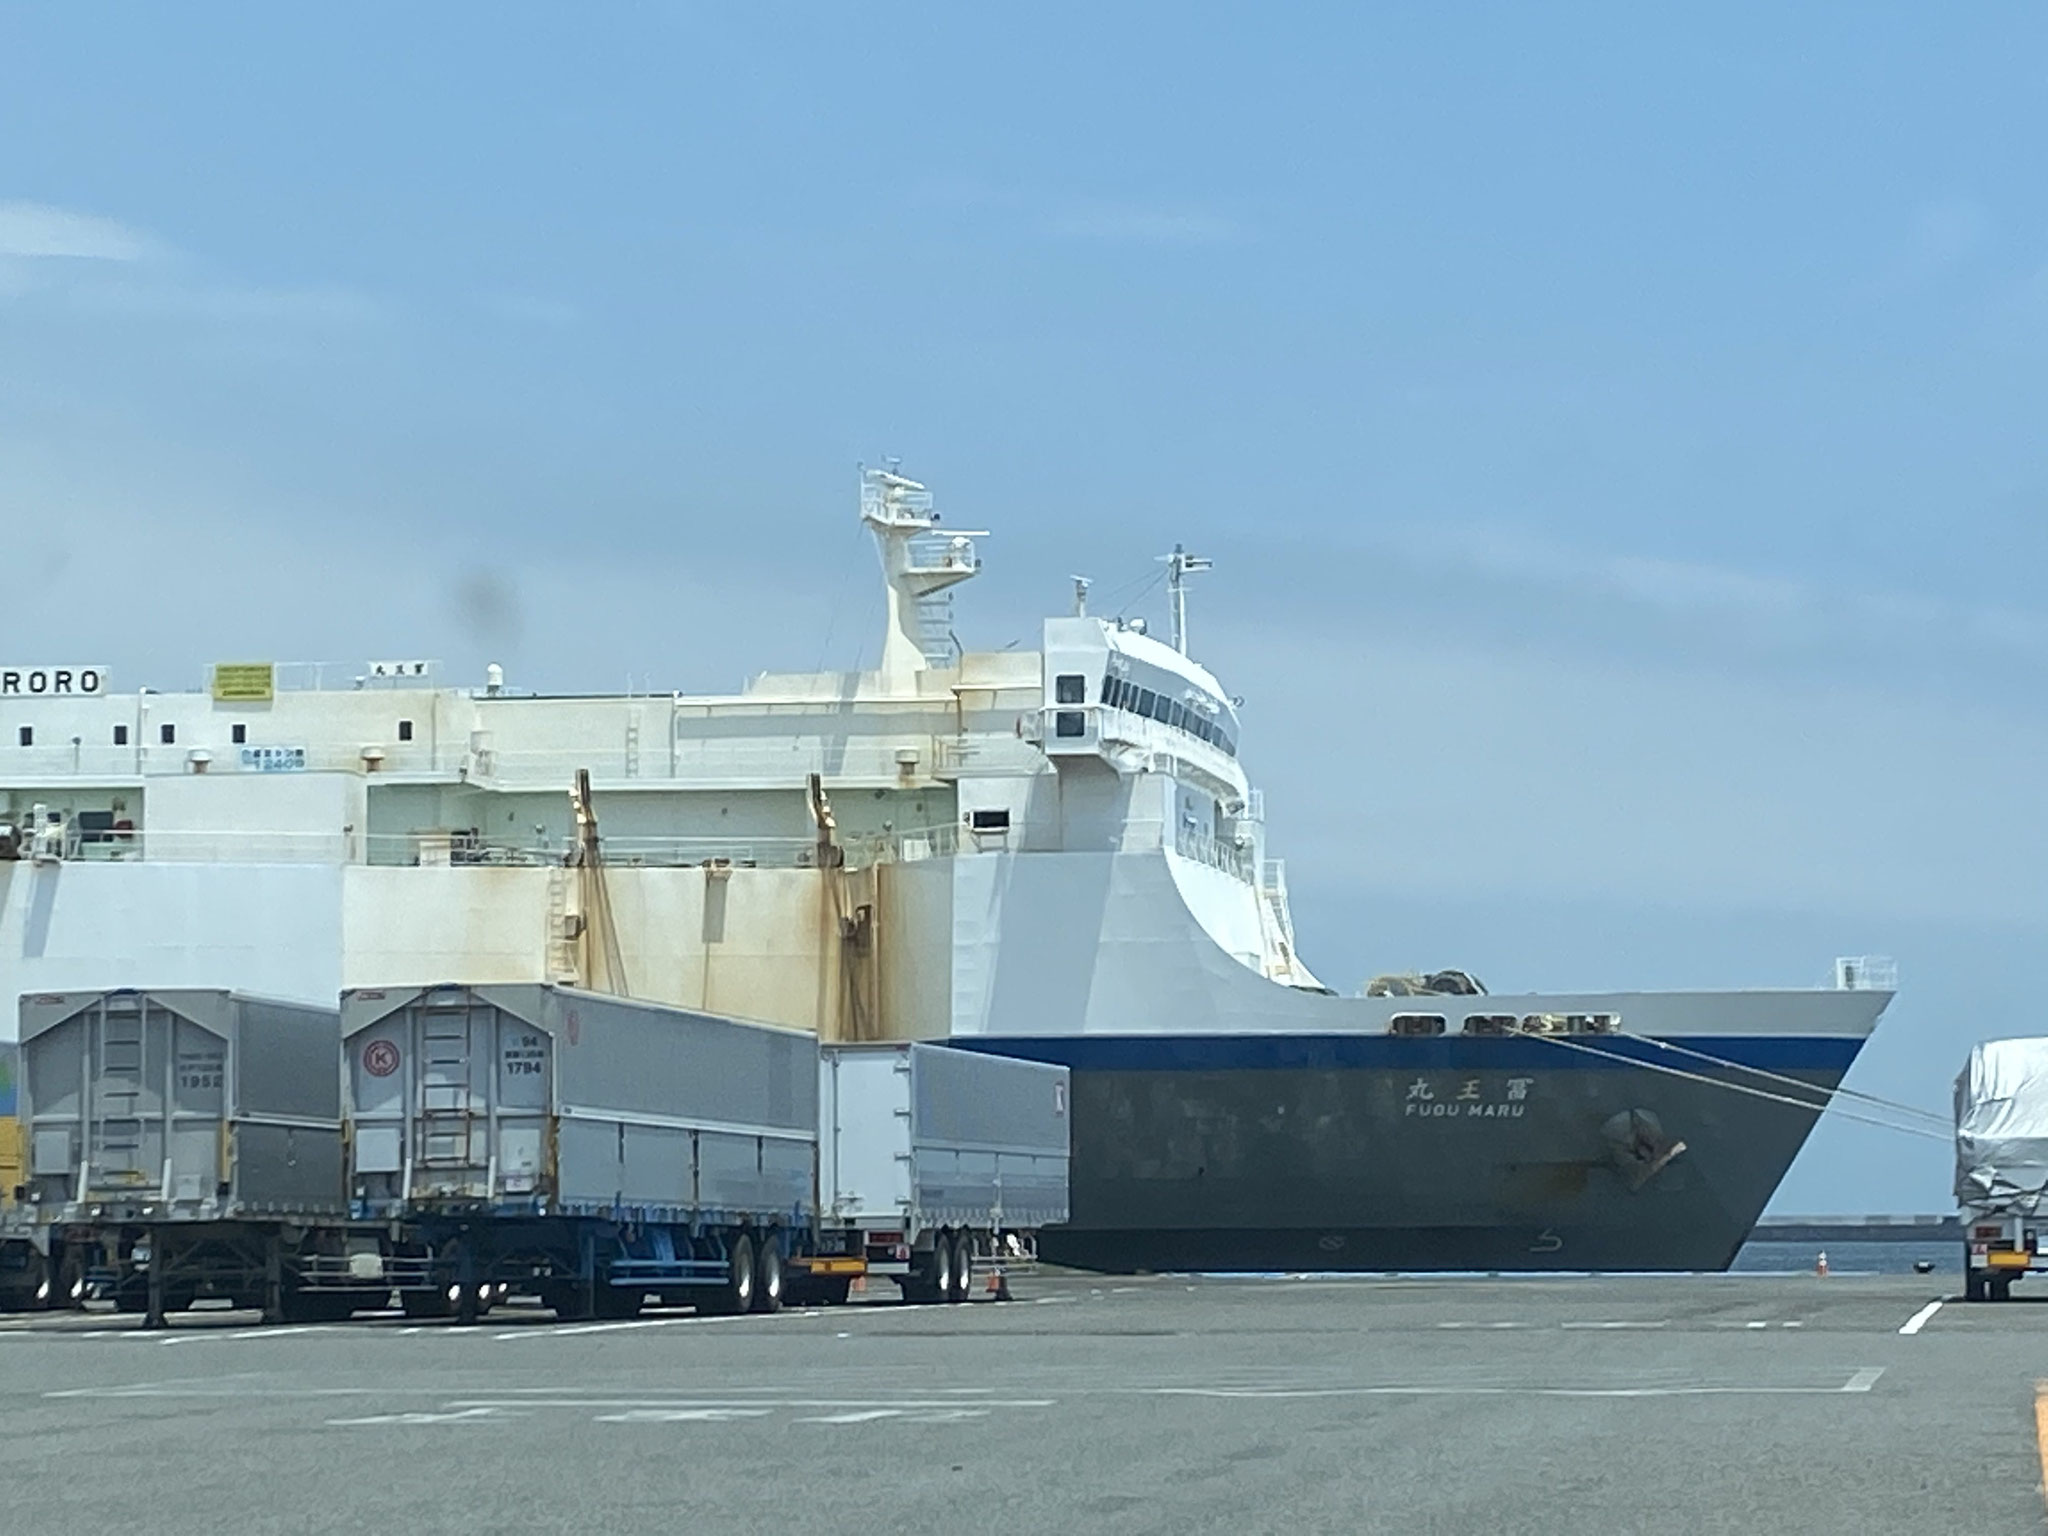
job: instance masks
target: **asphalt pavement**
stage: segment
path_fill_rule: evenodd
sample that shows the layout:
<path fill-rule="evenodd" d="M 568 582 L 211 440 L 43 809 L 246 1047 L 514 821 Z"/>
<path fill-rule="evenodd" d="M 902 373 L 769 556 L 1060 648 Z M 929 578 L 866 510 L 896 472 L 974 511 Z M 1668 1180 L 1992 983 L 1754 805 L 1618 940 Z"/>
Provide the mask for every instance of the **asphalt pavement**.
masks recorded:
<path fill-rule="evenodd" d="M 189 1314 L 152 1334 L 125 1317 L 88 1314 L 0 1320 L 0 1470 L 7 1529 L 46 1533 L 666 1531 L 708 1523 L 720 1531 L 1081 1532 L 1612 1533 L 2041 1532 L 2048 1304 L 1969 1305 L 1945 1299 L 1941 1277 L 1142 1278 L 1038 1277 L 1011 1302 L 945 1307 L 872 1303 L 734 1320 L 655 1314 L 628 1322 L 556 1325 L 543 1313 L 501 1308 L 475 1327 L 380 1318 L 324 1327 L 261 1327 L 245 1314 Z"/>

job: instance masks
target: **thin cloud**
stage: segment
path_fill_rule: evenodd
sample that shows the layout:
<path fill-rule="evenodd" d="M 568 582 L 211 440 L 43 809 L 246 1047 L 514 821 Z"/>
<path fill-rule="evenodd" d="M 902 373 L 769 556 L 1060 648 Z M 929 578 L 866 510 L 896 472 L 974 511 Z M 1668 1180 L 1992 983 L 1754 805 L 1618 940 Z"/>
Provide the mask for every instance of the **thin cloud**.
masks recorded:
<path fill-rule="evenodd" d="M 114 220 L 41 203 L 0 199 L 0 258 L 138 262 L 160 252 L 158 244 L 147 236 Z"/>
<path fill-rule="evenodd" d="M 171 282 L 121 282 L 81 286 L 71 291 L 70 302 L 80 311 L 174 319 L 194 319 L 216 324 L 291 324 L 321 326 L 356 326 L 380 317 L 378 303 L 357 291 L 333 286 L 283 287 L 227 283 Z"/>
<path fill-rule="evenodd" d="M 1716 563 L 1636 554 L 1599 554 L 1537 539 L 1519 530 L 1479 526 L 1403 530 L 1385 537 L 1396 558 L 1420 571 L 1450 572 L 1482 578 L 1495 586 L 1494 598 L 1479 600 L 1482 609 L 1503 594 L 1518 594 L 1517 603 L 1548 600 L 1582 616 L 1618 606 L 1639 614 L 1631 646 L 1658 632 L 1687 637 L 1688 650 L 1704 634 L 1726 637 L 1728 653 L 1908 659 L 1956 658 L 1978 665 L 1999 661 L 2035 666 L 2048 664 L 2048 613 L 1987 603 L 1958 602 L 1894 588 L 1832 584 Z"/>
<path fill-rule="evenodd" d="M 1211 211 L 1115 203 L 1086 203 L 1073 205 L 1055 214 L 1048 222 L 1047 230 L 1057 238 L 1111 244 L 1184 246 L 1213 245 L 1232 242 L 1242 237 L 1240 225 Z"/>

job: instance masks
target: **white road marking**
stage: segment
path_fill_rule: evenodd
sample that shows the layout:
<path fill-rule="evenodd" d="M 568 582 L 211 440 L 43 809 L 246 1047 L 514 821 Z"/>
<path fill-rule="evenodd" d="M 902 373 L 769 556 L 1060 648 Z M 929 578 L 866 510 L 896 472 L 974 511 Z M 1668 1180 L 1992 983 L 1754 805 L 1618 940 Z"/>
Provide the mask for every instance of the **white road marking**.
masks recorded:
<path fill-rule="evenodd" d="M 500 1341 L 541 1338 L 556 1338 L 598 1333 L 671 1327 L 698 1324 L 741 1322 L 748 1320 L 749 1314 L 737 1314 L 730 1316 L 690 1316 L 627 1320 L 615 1322 L 553 1325 L 538 1323 L 496 1333 L 493 1337 Z"/>
<path fill-rule="evenodd" d="M 1898 1329 L 1899 1334 L 1909 1336 L 1917 1334 L 1944 1305 L 1944 1300 L 1938 1298 L 1928 1303 L 1920 1309 Z"/>
<path fill-rule="evenodd" d="M 1560 1325 L 1562 1329 L 1611 1330 L 1657 1330 L 1669 1327 L 1669 1320 L 1647 1321 L 1596 1321 L 1574 1320 L 1564 1322 Z"/>
<path fill-rule="evenodd" d="M 1179 1387 L 1135 1389 L 1145 1395 L 1202 1397 L 1226 1399 L 1305 1399 L 1382 1396 L 1445 1397 L 1468 1396 L 1591 1398 L 1652 1398 L 1723 1395 L 1832 1395 L 1847 1392 L 1866 1393 L 1883 1373 L 1883 1367 L 1860 1370 L 1841 1387 L 1762 1385 L 1707 1385 L 1575 1388 L 1442 1385 L 1393 1385 L 1317 1388 L 1278 1388 L 1270 1389 Z"/>
<path fill-rule="evenodd" d="M 1473 1322 L 1459 1321 L 1442 1321 L 1435 1325 L 1438 1329 L 1451 1330 L 1505 1330 L 1526 1329 L 1537 1325 L 1515 1321 Z"/>
<path fill-rule="evenodd" d="M 445 1387 L 379 1387 L 267 1388 L 245 1385 L 196 1386 L 178 1381 L 128 1386 L 76 1388 L 48 1391 L 41 1395 L 48 1399 L 120 1398 L 295 1398 L 388 1396 L 394 1395 L 437 1396 L 445 1394 Z"/>
<path fill-rule="evenodd" d="M 905 1410 L 892 1408 L 843 1412 L 835 1414 L 799 1417 L 794 1421 L 799 1423 L 844 1424 L 868 1422 L 900 1416 Z"/>
<path fill-rule="evenodd" d="M 684 1409 L 634 1409 L 614 1414 L 598 1415 L 593 1422 L 630 1424 L 649 1423 L 713 1422 L 730 1422 L 768 1416 L 774 1410 L 766 1408 L 741 1408 L 719 1407 Z"/>
<path fill-rule="evenodd" d="M 1745 1324 L 1746 1329 L 1759 1330 L 1768 1328 L 1768 1323 L 1763 1321 L 1752 1321 Z"/>
<path fill-rule="evenodd" d="M 329 1426 L 358 1426 L 419 1425 L 478 1422 L 504 1417 L 497 1408 L 477 1408 L 454 1412 L 407 1412 L 328 1420 Z"/>
<path fill-rule="evenodd" d="M 876 1416 L 907 1413 L 933 1413 L 984 1412 L 994 1409 L 1032 1409 L 1056 1406 L 1055 1399 L 985 1400 L 968 1408 L 956 1402 L 923 1399 L 731 1397 L 606 1398 L 566 1395 L 553 1397 L 511 1396 L 446 1400 L 444 1409 L 582 1410 L 589 1409 L 647 1412 L 726 1410 L 816 1410 L 836 1413 L 863 1412 Z"/>

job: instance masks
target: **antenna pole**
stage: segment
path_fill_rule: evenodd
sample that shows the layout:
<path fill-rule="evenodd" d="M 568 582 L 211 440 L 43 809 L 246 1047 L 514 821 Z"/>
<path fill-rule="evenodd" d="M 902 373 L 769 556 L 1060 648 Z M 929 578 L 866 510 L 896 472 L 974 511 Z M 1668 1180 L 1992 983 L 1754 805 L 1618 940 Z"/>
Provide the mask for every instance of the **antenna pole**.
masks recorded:
<path fill-rule="evenodd" d="M 1214 563 L 1210 559 L 1187 554 L 1182 544 L 1177 543 L 1170 555 L 1163 557 L 1167 563 L 1173 647 L 1184 655 L 1188 653 L 1187 636 L 1185 575 L 1210 569 Z"/>

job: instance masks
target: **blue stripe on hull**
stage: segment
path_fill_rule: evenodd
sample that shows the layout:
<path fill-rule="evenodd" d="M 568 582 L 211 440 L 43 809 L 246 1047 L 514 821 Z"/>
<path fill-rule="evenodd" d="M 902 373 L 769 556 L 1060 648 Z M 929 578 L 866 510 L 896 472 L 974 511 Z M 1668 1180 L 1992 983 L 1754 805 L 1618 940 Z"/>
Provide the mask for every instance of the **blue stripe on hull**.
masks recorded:
<path fill-rule="evenodd" d="M 1672 1037 L 1684 1051 L 1663 1049 L 1660 1042 L 1638 1038 L 1578 1037 L 1568 1045 L 1545 1039 L 1506 1037 L 1405 1037 L 1380 1034 L 1260 1035 L 987 1037 L 955 1036 L 944 1042 L 958 1048 L 1065 1065 L 1077 1071 L 1140 1072 L 1272 1070 L 1626 1070 L 1645 1062 L 1682 1071 L 1714 1071 L 1713 1065 L 1683 1052 L 1697 1052 L 1729 1064 L 1778 1072 L 1845 1073 L 1865 1042 L 1858 1036 L 1714 1036 Z"/>

